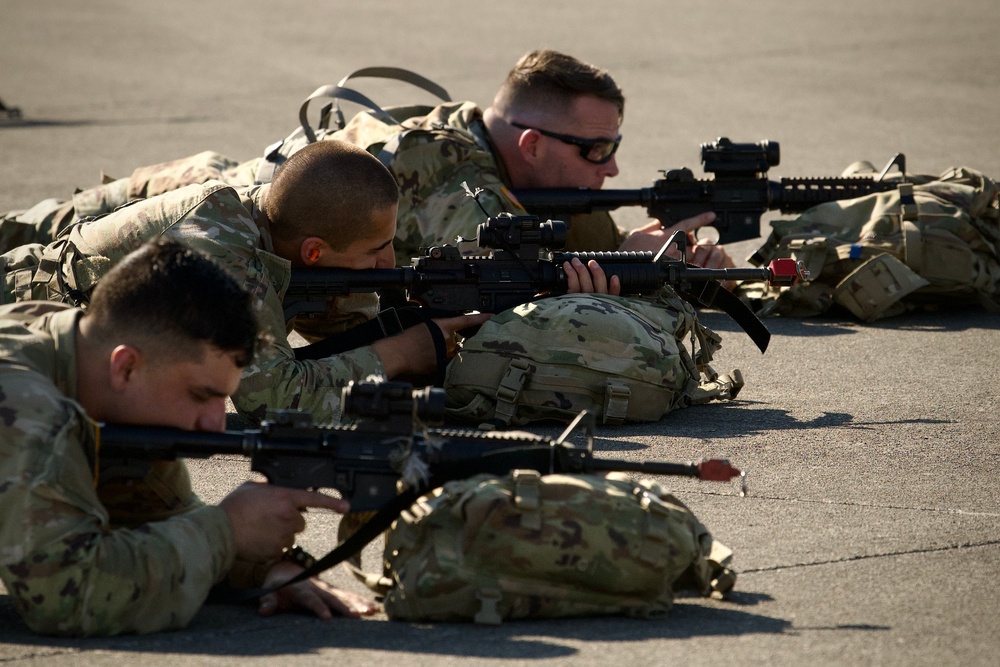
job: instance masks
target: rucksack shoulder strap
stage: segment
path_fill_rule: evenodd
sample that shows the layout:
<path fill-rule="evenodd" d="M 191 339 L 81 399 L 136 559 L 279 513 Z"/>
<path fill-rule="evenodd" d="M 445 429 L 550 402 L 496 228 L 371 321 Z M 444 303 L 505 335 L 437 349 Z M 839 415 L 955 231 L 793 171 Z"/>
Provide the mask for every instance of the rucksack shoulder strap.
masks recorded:
<path fill-rule="evenodd" d="M 318 88 L 303 101 L 298 114 L 303 133 L 311 144 L 317 140 L 316 132 L 310 124 L 308 118 L 308 107 L 313 100 L 320 98 L 333 99 L 333 104 L 322 111 L 319 127 L 324 130 L 328 125 L 331 112 L 335 114 L 338 127 L 342 129 L 347 122 L 339 106 L 339 100 L 345 100 L 368 108 L 380 119 L 389 124 L 398 124 L 397 120 L 369 98 L 356 90 L 346 87 L 348 80 L 360 78 L 380 78 L 397 80 L 412 85 L 433 95 L 445 102 L 450 102 L 451 98 L 446 89 L 425 77 L 406 69 L 386 66 L 377 66 L 359 69 L 342 78 L 336 85 L 326 85 Z"/>

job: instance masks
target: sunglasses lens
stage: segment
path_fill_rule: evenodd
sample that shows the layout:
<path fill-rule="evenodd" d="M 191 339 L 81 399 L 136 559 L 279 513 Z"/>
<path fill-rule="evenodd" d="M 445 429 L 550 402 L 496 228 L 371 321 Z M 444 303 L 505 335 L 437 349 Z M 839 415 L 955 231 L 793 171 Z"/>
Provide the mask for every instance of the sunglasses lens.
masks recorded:
<path fill-rule="evenodd" d="M 589 161 L 598 164 L 602 164 L 608 162 L 617 150 L 619 142 L 603 141 L 592 143 L 585 157 Z"/>

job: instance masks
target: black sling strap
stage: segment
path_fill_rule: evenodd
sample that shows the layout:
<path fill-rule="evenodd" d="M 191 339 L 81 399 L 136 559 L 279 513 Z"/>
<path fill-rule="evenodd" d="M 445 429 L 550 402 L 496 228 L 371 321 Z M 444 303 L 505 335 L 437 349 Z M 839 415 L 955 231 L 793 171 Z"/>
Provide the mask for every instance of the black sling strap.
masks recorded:
<path fill-rule="evenodd" d="M 413 307 L 407 308 L 390 308 L 379 312 L 375 318 L 367 322 L 309 345 L 294 349 L 296 361 L 320 359 L 349 351 L 370 344 L 375 341 L 396 335 L 408 328 L 421 324 L 427 326 L 435 348 L 436 370 L 434 378 L 434 386 L 443 387 L 447 361 L 447 345 L 443 333 L 425 309 Z"/>

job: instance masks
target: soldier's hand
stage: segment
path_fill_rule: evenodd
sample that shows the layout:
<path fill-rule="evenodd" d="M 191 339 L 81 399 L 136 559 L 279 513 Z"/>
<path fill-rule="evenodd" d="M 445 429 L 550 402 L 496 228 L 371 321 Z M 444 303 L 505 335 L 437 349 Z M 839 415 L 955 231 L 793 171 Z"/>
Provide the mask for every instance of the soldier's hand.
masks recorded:
<path fill-rule="evenodd" d="M 574 258 L 570 261 L 564 262 L 563 268 L 567 278 L 567 293 L 594 293 L 620 295 L 620 277 L 615 275 L 608 280 L 604 271 L 595 260 L 590 260 L 585 266 L 578 258 Z"/>
<path fill-rule="evenodd" d="M 689 218 L 669 227 L 662 227 L 657 220 L 634 230 L 621 246 L 620 250 L 657 252 L 675 231 L 682 231 L 688 236 L 688 263 L 706 268 L 734 268 L 735 263 L 723 246 L 707 243 L 699 243 L 695 236 L 695 231 L 714 222 L 716 218 L 715 212 L 708 212 Z M 679 258 L 679 251 L 673 246 L 666 251 L 671 257 Z M 723 286 L 730 291 L 737 285 L 736 281 L 724 281 Z"/>
<path fill-rule="evenodd" d="M 294 545 L 295 535 L 305 529 L 305 520 L 301 512 L 307 508 L 322 508 L 344 513 L 350 509 L 347 501 L 317 492 L 274 486 L 261 482 L 246 482 L 225 497 L 218 505 L 226 512 L 229 519 L 238 556 L 253 561 L 266 561 L 279 557 L 283 549 Z"/>
<path fill-rule="evenodd" d="M 715 212 L 706 212 L 679 222 L 669 227 L 664 227 L 660 221 L 653 221 L 634 230 L 618 248 L 622 251 L 643 251 L 658 252 L 663 245 L 675 231 L 684 231 L 688 236 L 689 240 L 693 243 L 695 230 L 713 223 L 716 218 Z"/>
<path fill-rule="evenodd" d="M 709 243 L 700 243 L 689 247 L 687 259 L 689 263 L 705 268 L 716 269 L 734 268 L 735 264 L 730 255 L 725 251 L 724 247 Z M 728 280 L 722 282 L 722 286 L 729 291 L 735 289 L 738 281 Z"/>
<path fill-rule="evenodd" d="M 258 611 L 261 616 L 269 616 L 279 611 L 296 610 L 310 611 L 318 617 L 324 619 L 330 619 L 334 614 L 352 617 L 368 616 L 376 613 L 381 609 L 378 604 L 362 595 L 336 588 L 317 578 L 311 578 L 282 588 L 260 597 Z M 280 561 L 267 573 L 263 586 L 269 588 L 279 585 L 299 574 L 303 568 L 289 561 Z"/>

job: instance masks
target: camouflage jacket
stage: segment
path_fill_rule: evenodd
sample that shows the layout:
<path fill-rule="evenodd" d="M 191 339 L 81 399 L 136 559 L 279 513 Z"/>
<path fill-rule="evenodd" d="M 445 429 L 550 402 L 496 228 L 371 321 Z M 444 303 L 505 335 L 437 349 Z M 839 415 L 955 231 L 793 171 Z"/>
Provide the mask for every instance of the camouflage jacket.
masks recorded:
<path fill-rule="evenodd" d="M 69 200 L 47 199 L 26 210 L 11 211 L 0 217 L 0 254 L 29 243 L 50 244 L 64 229 L 86 217 L 104 215 L 133 200 L 152 197 L 188 185 L 216 180 L 235 186 L 253 184 L 253 171 L 256 161 L 241 164 L 216 152 L 205 151 L 196 155 L 138 168 L 128 177 L 112 179 L 102 174 L 102 184 L 75 193 Z"/>
<path fill-rule="evenodd" d="M 259 187 L 240 192 L 214 180 L 203 185 L 192 185 L 152 198 L 136 201 L 106 216 L 76 225 L 52 245 L 25 245 L 0 257 L 3 302 L 34 300 L 84 301 L 100 277 L 123 257 L 149 239 L 162 235 L 184 242 L 216 259 L 257 299 L 261 328 L 273 341 L 244 372 L 239 388 L 231 399 L 240 414 L 253 421 L 260 421 L 269 407 L 294 408 L 311 411 L 318 422 L 340 419 L 340 389 L 352 380 L 360 381 L 371 374 L 385 374 L 379 356 L 368 346 L 319 360 L 297 361 L 287 339 L 288 332 L 282 310 L 282 299 L 290 279 L 290 262 L 274 254 L 269 231 L 258 219 L 256 203 L 260 194 Z M 362 313 L 347 313 L 348 324 L 373 316 L 377 307 L 374 301 Z M 344 322 L 337 322 L 339 304 L 331 305 L 331 331 Z"/>
<path fill-rule="evenodd" d="M 341 130 L 324 135 L 323 139 L 345 140 L 379 155 L 387 143 L 400 137 L 388 165 L 401 189 L 395 245 L 397 265 L 408 266 L 422 247 L 454 242 L 458 236 L 474 240 L 478 225 L 486 220 L 481 209 L 466 196 L 462 183 L 484 190 L 479 199 L 491 216 L 501 212 L 525 213 L 509 190 L 511 182 L 483 124 L 481 110 L 472 102 L 447 103 L 432 109 L 427 115 L 408 118 L 400 125 L 389 125 L 365 112 L 359 113 Z M 76 193 L 70 201 L 48 199 L 25 211 L 13 211 L 0 218 L 0 253 L 28 243 L 49 243 L 64 227 L 84 217 L 106 214 L 129 201 L 161 194 L 190 184 L 218 180 L 236 187 L 254 184 L 261 157 L 240 163 L 215 152 L 208 151 L 188 157 L 137 169 L 129 176 Z M 566 251 L 616 251 L 625 235 L 606 211 L 570 216 Z"/>
<path fill-rule="evenodd" d="M 77 399 L 75 328 L 81 311 L 60 304 L 31 302 L 0 307 L 0 517 L 0 575 L 24 620 L 35 631 L 48 634 L 88 635 L 148 632 L 185 626 L 202 605 L 212 585 L 220 581 L 234 564 L 235 547 L 229 521 L 221 508 L 203 505 L 192 492 L 186 467 L 181 462 L 158 462 L 128 473 L 103 462 L 95 479 L 95 430 Z"/>
<path fill-rule="evenodd" d="M 463 183 L 474 189 L 483 189 L 479 200 L 491 216 L 504 211 L 523 214 L 524 210 L 509 191 L 510 181 L 503 164 L 489 138 L 479 109 L 471 101 L 442 104 L 423 116 L 408 118 L 399 126 L 389 125 L 367 113 L 358 114 L 341 130 L 323 138 L 349 141 L 379 156 L 387 142 L 398 143 L 388 164 L 400 188 L 400 196 L 395 243 L 397 265 L 408 266 L 421 247 L 453 243 L 459 237 L 475 239 L 478 225 L 486 220 L 482 210 L 467 196 Z M 603 213 L 572 217 L 566 249 L 574 251 L 617 250 L 623 236 L 608 214 Z"/>

